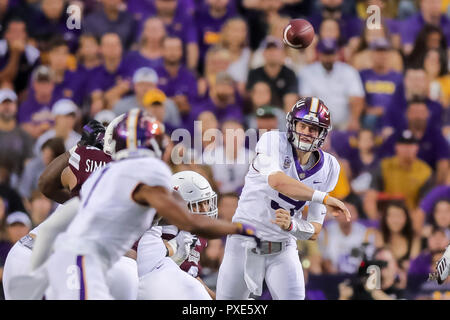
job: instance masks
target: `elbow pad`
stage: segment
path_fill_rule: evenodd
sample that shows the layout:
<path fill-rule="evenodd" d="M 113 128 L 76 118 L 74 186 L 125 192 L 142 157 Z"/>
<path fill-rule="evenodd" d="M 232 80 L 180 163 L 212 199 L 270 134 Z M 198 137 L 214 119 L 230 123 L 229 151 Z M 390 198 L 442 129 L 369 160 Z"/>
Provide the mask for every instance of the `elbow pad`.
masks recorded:
<path fill-rule="evenodd" d="M 301 219 L 292 219 L 292 230 L 288 232 L 295 236 L 298 240 L 307 240 L 311 238 L 311 237 L 315 232 L 314 226 L 312 224 L 305 220 Z"/>

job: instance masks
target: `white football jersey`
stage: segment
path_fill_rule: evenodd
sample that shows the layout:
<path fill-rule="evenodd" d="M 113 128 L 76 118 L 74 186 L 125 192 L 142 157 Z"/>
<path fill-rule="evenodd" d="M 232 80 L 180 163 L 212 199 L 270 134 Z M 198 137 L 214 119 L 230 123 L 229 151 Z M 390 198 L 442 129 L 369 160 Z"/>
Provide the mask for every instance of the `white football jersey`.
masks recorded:
<path fill-rule="evenodd" d="M 162 238 L 162 226 L 154 226 L 145 232 L 139 241 L 137 253 L 138 274 L 140 278 L 141 277 L 150 272 L 155 268 L 166 255 L 167 250 Z"/>
<path fill-rule="evenodd" d="M 81 203 L 77 214 L 65 233 L 61 234 L 55 242 L 55 248 L 62 248 L 74 251 L 80 254 L 93 253 L 102 258 L 106 266 L 110 266 L 126 253 L 151 225 L 156 213 L 154 208 L 139 204 L 132 200 L 132 194 L 139 184 L 145 184 L 149 186 L 161 186 L 170 190 L 170 183 L 172 174 L 168 166 L 162 161 L 155 158 L 147 157 L 143 158 L 132 158 L 110 163 L 90 176 L 83 185 L 80 193 Z"/>
<path fill-rule="evenodd" d="M 288 197 L 271 188 L 268 183 L 268 174 L 275 171 L 281 171 L 293 178 L 298 180 L 316 190 L 327 192 L 331 191 L 336 187 L 340 169 L 338 161 L 331 155 L 321 150 L 318 151 L 318 161 L 308 170 L 304 171 L 297 160 L 297 156 L 292 146 L 287 139 L 287 132 L 271 131 L 262 135 L 255 148 L 257 154 L 254 159 L 245 178 L 245 183 L 233 221 L 248 223 L 256 227 L 258 236 L 263 240 L 272 241 L 286 241 L 296 238 L 288 232 L 283 230 L 277 225 L 270 221 L 275 219 L 275 210 L 281 208 L 290 211 L 292 216 L 298 219 L 302 217 L 302 208 L 308 204 L 307 221 L 312 222 L 322 223 L 326 214 L 326 207 L 321 204 L 295 200 Z M 264 157 L 266 164 L 260 161 Z"/>

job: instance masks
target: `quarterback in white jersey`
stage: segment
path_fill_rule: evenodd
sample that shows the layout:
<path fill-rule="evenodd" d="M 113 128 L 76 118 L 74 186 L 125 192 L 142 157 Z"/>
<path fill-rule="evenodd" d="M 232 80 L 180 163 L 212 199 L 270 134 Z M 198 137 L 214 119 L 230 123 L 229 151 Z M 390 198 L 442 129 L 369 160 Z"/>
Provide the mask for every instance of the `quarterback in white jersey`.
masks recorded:
<path fill-rule="evenodd" d="M 206 239 L 197 238 L 187 231 L 179 231 L 176 226 L 167 225 L 153 227 L 143 235 L 138 244 L 138 254 L 139 290 L 138 299 L 153 300 L 209 300 L 215 297 L 214 293 L 197 277 L 199 254 L 199 250 L 206 245 Z M 190 171 L 182 171 L 173 175 L 171 184 L 173 189 L 180 194 L 187 204 L 189 211 L 193 214 L 205 215 L 213 218 L 217 218 L 217 196 L 205 178 L 196 172 Z M 167 244 L 167 251 L 161 237 L 163 232 L 174 236 Z"/>
<path fill-rule="evenodd" d="M 331 155 L 319 149 L 331 128 L 329 111 L 322 101 L 313 97 L 299 99 L 287 116 L 288 133 L 272 131 L 262 135 L 255 148 L 257 154 L 252 163 L 245 179 L 245 183 L 233 221 L 249 223 L 256 226 L 262 246 L 257 250 L 247 246 L 244 238 L 237 236 L 228 236 L 223 261 L 219 270 L 217 289 L 217 299 L 247 299 L 251 291 L 254 295 L 261 295 L 264 278 L 274 299 L 288 299 L 292 300 L 305 298 L 305 288 L 302 269 L 296 246 L 296 239 L 307 240 L 315 240 L 320 232 L 327 210 L 325 205 L 329 205 L 335 214 L 343 213 L 350 220 L 350 213 L 340 201 L 326 194 L 334 189 L 338 179 L 340 167 L 336 159 Z M 296 190 L 302 184 L 316 190 L 308 196 L 304 196 Z M 308 206 L 306 219 L 301 216 L 304 206 Z"/>
<path fill-rule="evenodd" d="M 161 159 L 166 144 L 163 125 L 144 111 L 132 108 L 114 128 L 112 142 L 112 157 L 114 161 L 92 174 L 82 186 L 80 208 L 65 232 L 59 235 L 55 242 L 53 255 L 49 258 L 46 267 L 50 286 L 56 299 L 112 299 L 106 280 L 106 273 L 146 230 L 150 228 L 157 214 L 181 229 L 201 234 L 209 239 L 229 234 L 242 234 L 258 240 L 255 235 L 256 231 L 252 226 L 236 223 L 227 223 L 189 214 L 181 200 L 172 194 L 170 186 L 171 172 L 169 168 Z"/>

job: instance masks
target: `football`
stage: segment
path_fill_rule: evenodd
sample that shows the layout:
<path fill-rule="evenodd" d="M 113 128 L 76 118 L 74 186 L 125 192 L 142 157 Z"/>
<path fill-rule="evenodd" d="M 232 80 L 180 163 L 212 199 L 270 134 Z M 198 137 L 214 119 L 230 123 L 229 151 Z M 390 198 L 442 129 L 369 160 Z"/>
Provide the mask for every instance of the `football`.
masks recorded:
<path fill-rule="evenodd" d="M 313 39 L 315 34 L 313 26 L 307 20 L 303 19 L 292 19 L 289 23 L 284 29 L 283 34 L 283 42 L 288 46 L 297 49 L 303 49 L 309 46 Z"/>

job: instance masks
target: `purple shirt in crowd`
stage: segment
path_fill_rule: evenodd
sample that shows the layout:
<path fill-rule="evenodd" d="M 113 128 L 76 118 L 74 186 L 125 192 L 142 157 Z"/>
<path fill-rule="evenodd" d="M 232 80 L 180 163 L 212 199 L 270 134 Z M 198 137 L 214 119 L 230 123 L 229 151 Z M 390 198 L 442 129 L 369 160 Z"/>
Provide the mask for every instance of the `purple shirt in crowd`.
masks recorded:
<path fill-rule="evenodd" d="M 419 147 L 418 158 L 426 162 L 429 166 L 435 170 L 438 161 L 444 159 L 450 158 L 450 148 L 447 141 L 442 134 L 440 129 L 433 126 L 433 123 L 429 122 L 424 135 L 419 143 Z M 395 144 L 397 140 L 401 133 L 407 127 L 403 127 L 390 136 L 383 144 L 381 148 L 381 155 L 384 157 L 394 155 L 395 151 Z"/>
<path fill-rule="evenodd" d="M 82 22 L 82 27 L 83 33 L 87 33 L 92 34 L 100 38 L 103 34 L 112 32 L 117 33 L 121 40 L 124 47 L 127 48 L 136 40 L 136 21 L 130 13 L 126 11 L 120 11 L 120 12 L 116 21 L 112 21 L 108 19 L 108 18 L 103 10 L 99 10 L 88 15 Z"/>
<path fill-rule="evenodd" d="M 122 61 L 117 69 L 112 73 L 107 70 L 103 64 L 93 69 L 90 73 L 90 77 L 89 82 L 87 85 L 86 94 L 91 95 L 95 90 L 105 91 L 116 85 L 117 80 L 122 79 L 127 79 L 131 81 L 131 78 L 128 76 L 130 73 Z"/>
<path fill-rule="evenodd" d="M 161 67 L 163 63 L 163 58 L 153 59 L 149 59 L 145 57 L 138 51 L 131 51 L 126 54 L 124 58 L 123 65 L 127 66 L 126 72 L 128 77 L 132 78 L 135 71 L 142 67 L 146 67 L 151 68 L 156 70 L 157 67 Z"/>
<path fill-rule="evenodd" d="M 426 23 L 421 13 L 418 13 L 401 22 L 400 28 L 400 32 L 401 38 L 403 44 L 414 44 L 416 38 L 418 34 L 425 25 Z M 450 46 L 450 21 L 448 17 L 443 14 L 442 13 L 439 27 L 441 28 L 445 36 L 448 48 Z"/>
<path fill-rule="evenodd" d="M 221 107 L 217 106 L 212 100 L 213 99 L 209 98 L 203 102 L 194 108 L 193 107 L 193 112 L 198 115 L 205 111 L 211 111 L 216 117 L 220 124 L 221 123 L 227 120 L 235 120 L 242 123 L 243 121 L 243 116 L 242 109 L 240 105 L 235 103 L 226 105 L 227 106 Z"/>
<path fill-rule="evenodd" d="M 79 107 L 82 105 L 84 98 L 84 86 L 86 82 L 87 78 L 86 79 L 87 74 L 81 70 L 71 71 L 67 70 L 64 75 L 63 81 L 55 86 L 53 94 L 55 97 L 62 98 L 66 98 L 70 99 L 76 103 Z"/>
<path fill-rule="evenodd" d="M 236 14 L 236 10 L 234 6 L 230 6 L 230 4 L 235 2 L 230 1 L 227 11 L 223 17 L 217 18 L 213 17 L 209 12 L 209 6 L 206 4 L 197 12 L 195 20 L 197 24 L 198 36 L 199 41 L 200 59 L 203 60 L 209 47 L 214 45 L 218 43 L 221 29 L 225 22 Z"/>
<path fill-rule="evenodd" d="M 362 20 L 357 17 L 352 16 L 345 14 L 343 14 L 341 19 L 338 21 L 340 28 L 340 32 L 342 39 L 346 42 L 353 37 L 359 37 L 363 29 L 364 24 Z M 316 33 L 318 33 L 322 22 L 323 18 L 321 13 L 317 13 L 310 16 L 308 20 L 312 25 Z"/>
<path fill-rule="evenodd" d="M 196 78 L 191 71 L 189 71 L 186 67 L 182 66 L 179 69 L 177 76 L 172 78 L 169 74 L 165 67 L 162 65 L 155 69 L 157 73 L 159 78 L 158 87 L 169 97 L 173 97 L 179 95 L 183 95 L 187 96 L 189 101 L 191 104 L 195 102 L 197 98 L 197 82 Z"/>
<path fill-rule="evenodd" d="M 378 74 L 372 69 L 361 70 L 360 73 L 365 92 L 365 97 L 368 108 L 378 106 L 384 107 L 384 114 L 388 115 L 390 112 L 389 108 L 397 87 L 401 86 L 403 82 L 403 76 L 399 72 L 391 71 L 385 74 Z M 380 128 L 384 122 L 381 118 L 377 123 Z"/>

